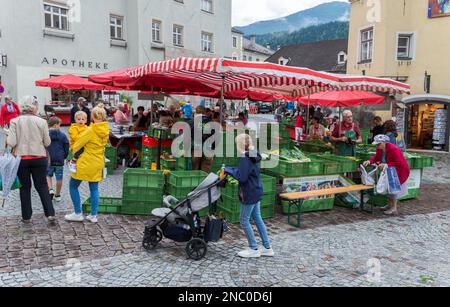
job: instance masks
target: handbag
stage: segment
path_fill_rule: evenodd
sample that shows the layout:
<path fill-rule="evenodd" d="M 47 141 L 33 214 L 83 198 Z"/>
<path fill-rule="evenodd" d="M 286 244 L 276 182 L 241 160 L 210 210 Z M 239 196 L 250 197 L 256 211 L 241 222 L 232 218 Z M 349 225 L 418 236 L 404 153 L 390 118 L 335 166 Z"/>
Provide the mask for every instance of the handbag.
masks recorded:
<path fill-rule="evenodd" d="M 224 221 L 223 219 L 219 219 L 213 218 L 208 217 L 206 220 L 205 229 L 205 242 L 217 242 L 223 237 L 224 227 Z"/>

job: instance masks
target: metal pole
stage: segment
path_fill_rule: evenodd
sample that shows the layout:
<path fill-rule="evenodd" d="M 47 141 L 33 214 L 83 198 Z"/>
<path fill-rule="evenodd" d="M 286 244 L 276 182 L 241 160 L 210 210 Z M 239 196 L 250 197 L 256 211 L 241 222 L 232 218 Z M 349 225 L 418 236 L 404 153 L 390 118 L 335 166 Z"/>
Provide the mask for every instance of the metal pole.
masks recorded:
<path fill-rule="evenodd" d="M 222 126 L 224 123 L 224 118 L 225 120 L 223 113 L 224 96 L 225 84 L 225 77 L 226 76 L 222 75 L 222 81 L 221 90 L 220 101 L 221 99 L 220 106 L 220 120 Z"/>
<path fill-rule="evenodd" d="M 150 116 L 150 125 L 154 124 L 153 123 L 153 114 L 152 109 L 153 111 L 153 105 L 154 99 L 153 92 L 154 88 L 152 84 L 151 89 L 151 101 Z"/>
<path fill-rule="evenodd" d="M 311 88 L 312 87 L 308 86 L 308 98 L 307 115 L 307 120 L 306 118 L 307 124 L 307 129 L 306 134 L 310 133 L 309 132 L 310 126 L 310 106 L 311 92 Z"/>

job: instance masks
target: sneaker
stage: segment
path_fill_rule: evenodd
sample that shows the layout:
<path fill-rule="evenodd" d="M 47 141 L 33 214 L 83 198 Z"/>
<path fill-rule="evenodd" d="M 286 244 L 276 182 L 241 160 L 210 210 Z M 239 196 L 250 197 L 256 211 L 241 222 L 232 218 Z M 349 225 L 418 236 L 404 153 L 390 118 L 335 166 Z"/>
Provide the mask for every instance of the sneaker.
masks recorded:
<path fill-rule="evenodd" d="M 65 220 L 71 222 L 83 222 L 84 220 L 84 216 L 81 214 L 71 213 L 73 214 L 67 215 L 65 216 Z"/>
<path fill-rule="evenodd" d="M 77 168 L 76 163 L 75 163 L 72 161 L 70 161 L 69 164 L 69 169 L 71 173 L 75 173 L 77 172 Z"/>
<path fill-rule="evenodd" d="M 92 223 L 98 223 L 98 219 L 97 216 L 94 216 L 90 215 L 85 218 Z"/>
<path fill-rule="evenodd" d="M 27 220 L 22 219 L 22 223 L 25 224 L 31 224 L 32 220 L 31 219 Z"/>
<path fill-rule="evenodd" d="M 391 206 L 390 205 L 386 205 L 388 206 L 381 207 L 382 212 L 383 211 L 387 211 L 391 209 Z"/>
<path fill-rule="evenodd" d="M 260 253 L 261 257 L 274 257 L 275 255 L 274 250 L 272 248 L 266 249 L 268 248 L 265 248 L 261 249 Z"/>
<path fill-rule="evenodd" d="M 50 195 L 52 200 L 54 199 L 55 193 L 53 189 L 50 189 L 49 192 Z"/>
<path fill-rule="evenodd" d="M 62 198 L 59 194 L 58 196 L 55 196 L 54 198 L 56 202 L 61 202 Z"/>
<path fill-rule="evenodd" d="M 107 158 L 105 156 L 105 163 L 110 163 L 111 161 Z"/>
<path fill-rule="evenodd" d="M 390 209 L 386 211 L 385 210 L 384 214 L 389 216 L 398 215 L 398 210 L 396 209 Z"/>
<path fill-rule="evenodd" d="M 238 253 L 238 256 L 242 258 L 257 258 L 261 257 L 261 254 L 259 250 L 248 249 L 243 251 L 242 251 Z"/>
<path fill-rule="evenodd" d="M 51 222 L 55 222 L 56 221 L 56 217 L 54 216 L 51 216 L 47 217 L 48 221 Z"/>

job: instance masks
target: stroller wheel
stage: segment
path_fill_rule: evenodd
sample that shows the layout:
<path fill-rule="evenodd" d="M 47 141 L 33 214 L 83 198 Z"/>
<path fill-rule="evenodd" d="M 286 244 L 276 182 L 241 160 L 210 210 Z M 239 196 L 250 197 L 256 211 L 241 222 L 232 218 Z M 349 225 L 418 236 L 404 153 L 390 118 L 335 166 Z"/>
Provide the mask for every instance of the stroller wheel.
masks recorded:
<path fill-rule="evenodd" d="M 188 242 L 187 246 L 186 247 L 186 252 L 189 258 L 196 261 L 200 260 L 204 258 L 207 252 L 207 245 L 205 241 L 201 239 L 197 238 L 195 238 Z"/>
<path fill-rule="evenodd" d="M 162 233 L 160 230 L 154 229 L 150 234 L 146 234 L 144 237 L 143 242 L 143 248 L 148 251 L 153 249 L 162 241 L 163 237 Z"/>

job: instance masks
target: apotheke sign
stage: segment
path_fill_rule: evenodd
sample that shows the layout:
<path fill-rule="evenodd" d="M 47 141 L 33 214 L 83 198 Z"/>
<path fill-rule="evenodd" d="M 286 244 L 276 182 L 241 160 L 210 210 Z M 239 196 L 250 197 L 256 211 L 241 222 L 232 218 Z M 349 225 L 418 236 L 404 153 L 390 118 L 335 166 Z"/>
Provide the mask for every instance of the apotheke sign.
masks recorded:
<path fill-rule="evenodd" d="M 61 66 L 65 67 L 80 68 L 90 69 L 105 70 L 109 70 L 109 64 L 107 63 L 89 61 L 75 60 L 61 59 L 44 57 L 41 62 L 41 65 Z"/>

